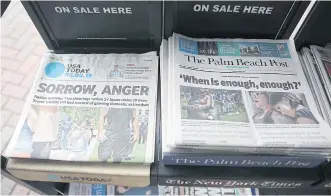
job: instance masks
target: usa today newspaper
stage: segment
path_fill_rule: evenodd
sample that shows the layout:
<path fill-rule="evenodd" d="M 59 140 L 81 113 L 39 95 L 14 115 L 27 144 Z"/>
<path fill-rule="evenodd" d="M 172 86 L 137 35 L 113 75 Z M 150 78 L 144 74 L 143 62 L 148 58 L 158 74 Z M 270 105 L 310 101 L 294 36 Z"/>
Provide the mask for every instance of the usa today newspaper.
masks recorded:
<path fill-rule="evenodd" d="M 172 106 L 171 127 L 166 128 L 171 137 L 167 137 L 167 145 L 174 147 L 189 148 L 194 147 L 208 148 L 232 146 L 239 147 L 316 148 L 326 148 L 330 152 L 331 131 L 330 127 L 319 114 L 295 50 L 294 43 L 289 40 L 262 40 L 228 39 L 195 39 L 180 35 L 175 33 L 169 46 L 174 51 L 169 61 L 170 69 L 168 79 L 173 84 L 169 88 L 172 96 L 169 102 Z"/>
<path fill-rule="evenodd" d="M 11 157 L 45 159 L 71 161 L 119 162 L 142 163 L 153 163 L 154 143 L 158 64 L 158 58 L 155 51 L 143 54 L 59 54 L 47 53 L 42 61 L 26 104 L 16 129 L 5 152 L 6 156 Z"/>

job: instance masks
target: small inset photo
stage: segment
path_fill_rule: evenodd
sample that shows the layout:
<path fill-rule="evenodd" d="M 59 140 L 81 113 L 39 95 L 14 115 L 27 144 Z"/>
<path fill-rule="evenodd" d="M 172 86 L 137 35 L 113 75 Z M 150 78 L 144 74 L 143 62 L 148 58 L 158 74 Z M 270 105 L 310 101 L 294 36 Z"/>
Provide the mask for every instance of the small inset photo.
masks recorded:
<path fill-rule="evenodd" d="M 258 45 L 256 44 L 248 43 L 244 43 L 246 44 L 239 44 L 239 46 L 240 52 L 242 56 L 261 56 L 260 50 Z"/>
<path fill-rule="evenodd" d="M 181 100 L 181 118 L 184 119 L 209 120 L 227 121 L 234 122 L 249 122 L 245 107 L 243 100 L 242 94 L 240 90 L 231 90 L 215 89 L 203 88 L 184 86 L 180 86 Z"/>
<path fill-rule="evenodd" d="M 120 66 L 118 65 L 114 65 L 112 70 L 109 72 L 108 77 L 109 78 L 113 79 L 118 78 L 123 78 L 123 74 L 124 75 L 122 70 Z"/>
<path fill-rule="evenodd" d="M 212 41 L 206 42 L 208 41 L 199 41 L 198 43 L 197 41 L 198 50 L 198 54 L 201 55 L 208 55 L 217 56 L 218 54 L 218 52 L 217 43 Z"/>
<path fill-rule="evenodd" d="M 277 44 L 277 50 L 280 51 L 284 51 L 285 49 L 285 45 L 283 44 Z"/>
<path fill-rule="evenodd" d="M 319 123 L 309 108 L 304 94 L 300 93 L 280 92 L 251 91 L 246 93 L 246 95 L 249 105 L 253 122 L 257 124 L 319 124 Z"/>

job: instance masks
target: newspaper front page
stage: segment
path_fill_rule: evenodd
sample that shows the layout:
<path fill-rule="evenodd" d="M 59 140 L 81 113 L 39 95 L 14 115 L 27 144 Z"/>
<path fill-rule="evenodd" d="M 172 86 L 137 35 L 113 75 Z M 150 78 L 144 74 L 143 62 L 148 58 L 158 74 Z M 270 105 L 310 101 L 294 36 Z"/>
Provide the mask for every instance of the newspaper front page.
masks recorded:
<path fill-rule="evenodd" d="M 50 53 L 45 56 L 41 64 L 32 89 L 19 123 L 6 151 L 7 156 L 12 157 L 46 159 L 73 161 L 97 161 L 120 162 L 147 163 L 153 162 L 154 152 L 155 110 L 157 88 L 158 58 L 154 52 L 143 54 L 54 54 Z"/>
<path fill-rule="evenodd" d="M 172 67 L 169 72 L 173 90 L 171 103 L 173 108 L 172 117 L 173 121 L 172 130 L 177 130 L 171 133 L 173 139 L 167 137 L 169 145 L 178 146 L 217 146 L 272 147 L 295 148 L 299 147 L 316 148 L 329 148 L 331 144 L 331 129 L 319 114 L 292 42 L 287 40 L 255 40 L 233 39 L 193 39 L 174 33 L 173 40 L 173 46 L 174 54 Z"/>

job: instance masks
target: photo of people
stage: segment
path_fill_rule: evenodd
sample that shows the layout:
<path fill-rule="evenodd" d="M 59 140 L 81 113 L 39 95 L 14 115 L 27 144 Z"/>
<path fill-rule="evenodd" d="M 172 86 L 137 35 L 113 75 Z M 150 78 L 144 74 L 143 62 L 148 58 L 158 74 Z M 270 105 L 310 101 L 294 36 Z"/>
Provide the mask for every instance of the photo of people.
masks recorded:
<path fill-rule="evenodd" d="M 57 139 L 53 144 L 53 150 L 58 152 L 61 151 L 67 151 L 68 159 L 71 160 L 86 160 L 91 152 L 91 148 L 90 147 L 96 145 L 96 131 L 98 127 L 98 120 L 97 116 L 99 116 L 100 110 L 99 108 L 87 107 L 79 107 L 65 106 L 61 108 L 61 112 L 59 124 L 59 129 Z"/>
<path fill-rule="evenodd" d="M 123 74 L 120 67 L 118 66 L 120 65 L 114 65 L 113 69 L 109 74 L 108 78 L 123 78 Z"/>
<path fill-rule="evenodd" d="M 259 46 L 256 44 L 246 43 L 248 44 L 239 44 L 239 46 L 240 52 L 242 56 L 259 56 L 261 55 L 260 52 Z"/>
<path fill-rule="evenodd" d="M 90 159 L 91 160 L 107 161 L 116 162 L 143 162 L 145 158 L 145 152 L 148 130 L 148 110 L 140 110 L 133 108 L 101 108 L 98 125 L 99 124 L 97 136 L 98 140 L 98 144 L 95 149 Z"/>
<path fill-rule="evenodd" d="M 52 148 L 53 143 L 57 140 L 58 127 L 58 123 L 60 118 L 60 111 L 59 107 L 55 106 L 47 106 L 31 105 L 30 109 L 28 110 L 26 120 L 25 120 L 18 137 L 14 150 L 13 154 L 18 157 L 26 158 L 47 159 L 49 158 Z"/>
<path fill-rule="evenodd" d="M 128 162 L 144 162 L 145 158 L 145 153 L 148 131 L 148 123 L 149 111 L 143 109 L 121 108 L 72 107 L 68 106 L 61 107 L 55 106 L 46 106 L 32 105 L 28 112 L 15 146 L 13 150 L 14 156 L 25 158 L 50 159 L 77 160 Z"/>
<path fill-rule="evenodd" d="M 304 94 L 297 94 L 286 92 L 271 92 L 255 91 L 246 92 L 247 99 L 250 104 L 250 109 L 252 113 L 252 118 L 255 124 L 318 124 L 318 122 L 309 108 L 305 98 Z"/>
<path fill-rule="evenodd" d="M 181 98 L 181 118 L 184 119 L 210 120 L 226 121 L 237 122 L 248 122 L 248 119 L 245 107 L 244 105 L 241 91 L 235 90 L 212 89 L 192 87 L 184 86 L 180 86 Z"/>
<path fill-rule="evenodd" d="M 139 144 L 145 144 L 147 142 L 148 126 L 148 122 L 149 110 L 139 110 L 138 115 L 139 113 L 138 117 L 139 133 L 138 145 Z"/>
<path fill-rule="evenodd" d="M 79 107 L 65 106 L 61 108 L 61 112 L 59 124 L 58 140 L 53 144 L 53 150 L 70 150 L 74 152 L 86 152 L 91 139 L 96 137 L 96 130 L 98 126 L 98 122 L 96 116 L 98 116 L 100 112 L 100 108 L 84 107 Z"/>

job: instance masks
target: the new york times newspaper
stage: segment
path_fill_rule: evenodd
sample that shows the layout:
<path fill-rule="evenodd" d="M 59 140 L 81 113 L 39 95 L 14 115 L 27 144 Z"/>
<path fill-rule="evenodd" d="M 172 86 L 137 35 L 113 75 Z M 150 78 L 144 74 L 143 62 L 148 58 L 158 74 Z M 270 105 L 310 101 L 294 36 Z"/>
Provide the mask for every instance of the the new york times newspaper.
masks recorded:
<path fill-rule="evenodd" d="M 330 147 L 331 135 L 330 127 L 319 115 L 297 56 L 293 43 L 285 40 L 273 41 L 268 40 L 218 39 L 201 39 L 197 40 L 175 34 L 174 39 L 173 89 L 174 109 L 173 113 L 176 130 L 173 142 L 174 146 L 243 146 L 284 147 L 306 147 L 310 148 L 319 147 Z"/>
<path fill-rule="evenodd" d="M 155 124 L 155 110 L 158 67 L 158 58 L 155 52 L 143 54 L 47 54 L 42 62 L 26 105 L 18 125 L 6 151 L 6 156 L 13 157 L 47 159 L 74 161 L 97 161 L 120 162 L 153 163 Z"/>
<path fill-rule="evenodd" d="M 169 196 L 173 195 L 177 195 L 181 196 L 188 195 L 196 196 L 201 195 L 211 196 L 215 195 L 224 196 L 237 196 L 244 195 L 248 196 L 259 195 L 258 189 L 252 188 L 228 188 L 208 187 L 197 187 L 191 186 L 193 187 L 181 186 L 159 186 L 159 194 L 162 195 Z"/>

